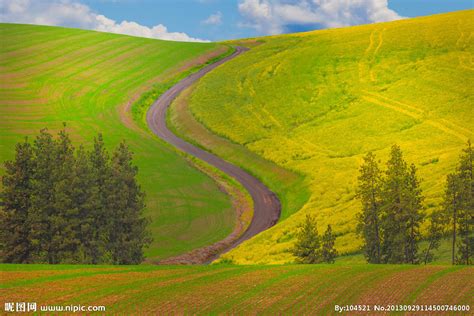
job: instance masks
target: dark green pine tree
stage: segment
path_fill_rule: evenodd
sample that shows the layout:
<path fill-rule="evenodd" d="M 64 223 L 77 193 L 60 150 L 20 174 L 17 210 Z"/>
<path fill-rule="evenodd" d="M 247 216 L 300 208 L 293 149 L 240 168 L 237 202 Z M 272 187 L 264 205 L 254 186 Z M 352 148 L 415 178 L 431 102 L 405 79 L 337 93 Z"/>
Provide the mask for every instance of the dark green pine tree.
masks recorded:
<path fill-rule="evenodd" d="M 16 152 L 14 160 L 5 162 L 5 174 L 2 178 L 3 190 L 1 196 L 0 224 L 2 228 L 0 231 L 0 257 L 3 262 L 14 263 L 28 263 L 32 262 L 30 256 L 32 249 L 30 238 L 30 225 L 29 216 L 31 205 L 31 198 L 32 188 L 31 177 L 34 167 L 33 152 L 30 144 L 26 138 L 25 141 L 16 145 Z"/>
<path fill-rule="evenodd" d="M 444 201 L 444 206 L 446 213 L 450 214 L 450 221 L 452 226 L 451 230 L 452 236 L 451 260 L 453 265 L 456 264 L 456 252 L 459 217 L 460 208 L 462 204 L 461 187 L 460 177 L 455 173 L 447 175 L 447 180 Z"/>
<path fill-rule="evenodd" d="M 96 235 L 95 230 L 97 210 L 101 209 L 98 186 L 95 180 L 95 176 L 90 157 L 90 153 L 86 152 L 82 145 L 77 150 L 75 165 L 73 171 L 75 176 L 72 188 L 72 198 L 78 210 L 77 216 L 79 220 L 74 222 L 77 232 L 77 236 L 80 244 L 75 255 L 77 262 L 91 264 L 97 256 L 94 252 L 94 248 L 92 242 Z"/>
<path fill-rule="evenodd" d="M 301 225 L 297 234 L 297 239 L 293 249 L 292 250 L 292 254 L 295 256 L 298 263 L 309 264 L 321 263 L 322 262 L 320 237 L 319 236 L 317 228 L 317 223 L 314 217 L 308 214 L 307 213 L 304 224 Z"/>
<path fill-rule="evenodd" d="M 362 210 L 360 214 L 358 214 L 358 225 L 357 230 L 364 240 L 363 248 L 366 259 L 369 263 L 381 263 L 381 241 L 380 224 L 381 202 L 381 173 L 375 155 L 370 152 L 364 157 L 364 162 L 361 166 L 357 194 L 358 199 L 361 201 L 362 206 Z"/>
<path fill-rule="evenodd" d="M 446 221 L 446 215 L 441 212 L 437 211 L 432 213 L 430 217 L 430 224 L 428 230 L 427 238 L 428 244 L 427 248 L 423 251 L 423 261 L 425 265 L 430 262 L 432 262 L 435 258 L 433 252 L 439 248 L 441 240 L 443 236 L 445 231 Z"/>
<path fill-rule="evenodd" d="M 132 163 L 132 154 L 124 143 L 119 145 L 111 160 L 105 148 L 101 134 L 95 139 L 93 151 L 87 153 L 81 146 L 76 154 L 68 135 L 65 130 L 60 131 L 56 140 L 45 128 L 35 139 L 33 146 L 26 141 L 17 145 L 15 160 L 5 162 L 5 174 L 2 179 L 0 222 L 3 226 L 0 236 L 0 250 L 1 260 L 5 262 L 30 263 L 101 263 L 134 264 L 139 263 L 144 259 L 143 250 L 151 241 L 147 227 L 149 220 L 143 217 L 144 203 L 144 194 L 137 182 L 137 169 Z"/>
<path fill-rule="evenodd" d="M 458 246 L 457 263 L 462 264 L 472 264 L 473 260 L 474 242 L 474 234 L 473 230 L 474 222 L 474 178 L 473 171 L 474 153 L 470 142 L 469 140 L 467 146 L 464 150 L 460 158 L 460 162 L 457 175 L 459 177 L 460 189 L 461 205 L 458 216 L 459 224 L 459 233 Z"/>
<path fill-rule="evenodd" d="M 57 259 L 54 256 L 54 250 L 51 246 L 54 232 L 52 230 L 55 224 L 54 222 L 58 216 L 54 203 L 55 169 L 56 165 L 55 160 L 56 144 L 51 134 L 44 128 L 35 139 L 33 149 L 35 163 L 32 175 L 32 201 L 30 215 L 30 238 L 32 245 L 31 257 L 33 262 L 40 263 L 55 263 Z"/>
<path fill-rule="evenodd" d="M 424 200 L 420 186 L 420 182 L 416 174 L 417 169 L 414 164 L 411 164 L 407 177 L 408 177 L 407 186 L 404 193 L 405 205 L 404 211 L 407 222 L 407 234 L 405 248 L 405 262 L 415 264 L 419 262 L 418 251 L 418 242 L 421 240 L 420 225 L 424 218 L 424 216 L 422 212 L 423 208 L 422 204 Z"/>
<path fill-rule="evenodd" d="M 473 168 L 473 158 L 474 154 L 469 140 L 467 146 L 462 152 L 458 166 L 454 172 L 448 175 L 447 180 L 444 203 L 445 209 L 450 215 L 450 219 L 452 226 L 452 264 L 473 264 L 472 253 L 474 250 L 474 238 L 473 234 L 474 218 L 474 191 Z"/>
<path fill-rule="evenodd" d="M 385 174 L 382 195 L 382 199 L 383 203 L 382 208 L 383 213 L 381 219 L 382 241 L 381 254 L 382 262 L 387 263 L 401 263 L 405 262 L 405 247 L 407 243 L 407 237 L 408 219 L 405 210 L 407 206 L 405 196 L 408 179 L 408 170 L 407 165 L 403 158 L 401 150 L 398 145 L 392 146 L 390 158 L 387 164 L 387 169 Z"/>
<path fill-rule="evenodd" d="M 126 144 L 122 141 L 113 154 L 111 165 L 111 176 L 106 186 L 108 194 L 107 199 L 107 208 L 110 215 L 108 225 L 110 233 L 109 244 L 109 250 L 112 255 L 113 263 L 118 264 L 137 264 L 143 261 L 144 257 L 143 249 L 152 241 L 146 228 L 149 220 L 144 217 L 143 213 L 145 206 L 144 199 L 145 195 L 137 182 L 136 178 L 138 171 L 137 167 L 132 164 L 132 154 L 129 150 Z"/>
<path fill-rule="evenodd" d="M 457 247 L 458 250 L 456 258 L 456 263 L 461 264 L 468 265 L 473 263 L 472 252 L 474 248 L 474 242 L 472 234 L 472 216 L 468 210 L 462 209 L 459 213 L 459 235 Z"/>
<path fill-rule="evenodd" d="M 109 192 L 107 185 L 111 178 L 110 158 L 105 146 L 102 135 L 100 133 L 97 138 L 94 139 L 94 144 L 93 149 L 90 153 L 90 159 L 92 170 L 93 185 L 97 188 L 97 208 L 89 210 L 91 219 L 93 219 L 91 230 L 93 233 L 89 242 L 89 252 L 92 256 L 91 261 L 95 264 L 100 263 L 105 264 L 113 262 L 112 256 L 107 246 L 109 242 L 110 235 L 108 222 L 110 221 L 113 215 L 107 205 Z"/>
<path fill-rule="evenodd" d="M 322 237 L 322 241 L 321 252 L 322 260 L 326 263 L 334 263 L 337 256 L 337 251 L 335 248 L 335 243 L 336 237 L 337 236 L 333 235 L 331 225 L 328 225 L 327 229 Z"/>
<path fill-rule="evenodd" d="M 75 168 L 75 159 L 74 152 L 75 150 L 65 129 L 58 132 L 58 137 L 55 141 L 54 164 L 54 176 L 53 199 L 54 215 L 50 218 L 51 222 L 51 232 L 52 236 L 49 257 L 56 263 L 74 263 L 78 262 L 77 254 L 80 244 L 78 227 L 80 220 L 79 216 L 79 211 L 73 197 L 74 186 L 76 177 Z"/>

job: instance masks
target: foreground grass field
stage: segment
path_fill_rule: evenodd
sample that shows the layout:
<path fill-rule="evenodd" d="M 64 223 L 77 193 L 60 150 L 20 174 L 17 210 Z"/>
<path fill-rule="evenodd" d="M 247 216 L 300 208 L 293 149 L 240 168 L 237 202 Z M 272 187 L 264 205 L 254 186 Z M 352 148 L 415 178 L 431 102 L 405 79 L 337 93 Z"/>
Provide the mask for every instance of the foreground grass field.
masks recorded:
<path fill-rule="evenodd" d="M 161 314 L 193 314 L 198 312 L 202 314 L 230 313 L 235 314 L 258 314 L 263 312 L 267 314 L 333 314 L 335 305 L 358 304 L 378 304 L 384 306 L 390 304 L 470 304 L 473 309 L 474 268 L 457 266 L 339 265 L 232 266 L 223 265 L 205 266 L 89 266 L 1 265 L 0 271 L 2 306 L 7 302 L 35 302 L 39 305 L 104 305 L 107 312 Z"/>
<path fill-rule="evenodd" d="M 472 82 L 474 69 L 473 52 L 474 10 L 393 22 L 264 38 L 248 52 L 206 76 L 181 103 L 188 104 L 193 117 L 174 110 L 170 118 L 177 130 L 187 134 L 197 142 L 258 175 L 286 201 L 298 201 L 292 205 L 284 204 L 283 216 L 288 218 L 224 256 L 238 263 L 285 263 L 294 260 L 287 249 L 292 246 L 297 226 L 308 213 L 315 214 L 322 230 L 331 223 L 338 237 L 336 247 L 342 254 L 356 252 L 361 244 L 355 233 L 356 216 L 361 204 L 355 199 L 358 171 L 364 154 L 371 150 L 385 163 L 390 146 L 396 143 L 401 146 L 407 160 L 419 168 L 427 213 L 441 207 L 446 175 L 453 171 L 459 154 L 468 139 L 474 139 L 474 119 Z M 305 189 L 311 194 L 307 202 L 302 197 L 301 182 L 275 178 L 275 168 L 303 176 Z M 197 122 L 205 126 L 210 132 L 224 137 L 211 142 Z M 257 155 L 277 167 L 265 168 L 252 157 Z M 174 107 L 186 107 L 177 102 Z"/>
<path fill-rule="evenodd" d="M 114 146 L 124 138 L 135 153 L 135 161 L 139 168 L 139 180 L 147 194 L 147 215 L 153 219 L 151 230 L 155 241 L 147 252 L 149 258 L 163 258 L 179 254 L 223 239 L 233 230 L 235 215 L 228 198 L 209 177 L 189 166 L 188 162 L 173 150 L 146 131 L 139 116 L 135 123 L 130 112 L 131 101 L 136 101 L 141 94 L 155 84 L 160 88 L 179 74 L 225 52 L 227 47 L 216 44 L 170 42 L 88 31 L 52 27 L 6 24 L 0 24 L 0 162 L 12 158 L 15 144 L 27 136 L 36 135 L 41 128 L 60 129 L 64 121 L 75 142 L 91 143 L 98 132 L 102 132 L 108 147 Z"/>

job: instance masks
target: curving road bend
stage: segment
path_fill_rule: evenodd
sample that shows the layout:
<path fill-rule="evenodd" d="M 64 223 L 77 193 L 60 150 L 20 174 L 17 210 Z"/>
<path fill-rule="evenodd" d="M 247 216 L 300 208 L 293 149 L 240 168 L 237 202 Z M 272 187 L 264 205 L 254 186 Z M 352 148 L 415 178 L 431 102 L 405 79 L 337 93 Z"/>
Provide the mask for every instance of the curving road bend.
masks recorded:
<path fill-rule="evenodd" d="M 254 214 L 251 222 L 247 230 L 226 249 L 221 254 L 235 247 L 244 241 L 269 228 L 277 222 L 280 216 L 281 208 L 281 203 L 275 194 L 256 178 L 240 168 L 212 154 L 189 143 L 178 137 L 169 130 L 166 124 L 166 113 L 167 109 L 174 99 L 184 90 L 208 73 L 220 65 L 234 58 L 243 53 L 249 49 L 242 47 L 236 47 L 236 51 L 233 54 L 203 68 L 199 71 L 185 78 L 161 95 L 159 99 L 154 102 L 147 112 L 147 123 L 150 129 L 159 137 L 175 147 L 212 165 L 235 179 L 243 185 L 252 197 L 254 205 Z M 217 258 L 216 256 L 210 260 Z"/>

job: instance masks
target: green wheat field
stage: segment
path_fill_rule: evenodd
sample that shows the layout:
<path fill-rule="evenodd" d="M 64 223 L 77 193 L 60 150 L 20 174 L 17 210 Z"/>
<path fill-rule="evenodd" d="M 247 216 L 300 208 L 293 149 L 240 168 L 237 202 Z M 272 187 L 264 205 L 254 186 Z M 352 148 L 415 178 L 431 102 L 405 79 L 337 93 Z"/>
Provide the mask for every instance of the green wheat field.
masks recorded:
<path fill-rule="evenodd" d="M 119 266 L 23 265 L 1 265 L 2 282 L 0 294 L 7 301 L 28 301 L 37 302 L 38 308 L 42 305 L 84 305 L 105 306 L 108 313 L 173 314 L 293 314 L 333 314 L 336 305 L 359 304 L 387 306 L 393 304 L 423 305 L 427 304 L 472 304 L 472 285 L 474 281 L 474 268 L 453 266 L 367 265 L 287 265 L 265 266 L 258 265 L 244 266 L 233 265 L 191 266 Z"/>
<path fill-rule="evenodd" d="M 123 139 L 127 141 L 135 155 L 135 162 L 140 169 L 139 180 L 147 195 L 146 215 L 152 218 L 151 232 L 155 241 L 147 251 L 147 258 L 160 259 L 176 255 L 219 241 L 232 232 L 235 218 L 229 198 L 221 191 L 213 180 L 189 165 L 185 159 L 150 133 L 139 120 L 134 120 L 129 108 L 144 92 L 173 80 L 178 74 L 191 68 L 193 59 L 216 51 L 222 53 L 223 47 L 218 44 L 184 43 L 154 40 L 111 34 L 54 27 L 0 24 L 0 121 L 0 158 L 2 162 L 13 157 L 15 144 L 27 136 L 34 137 L 39 130 L 46 127 L 52 131 L 60 130 L 64 121 L 75 143 L 91 143 L 99 131 L 104 134 L 106 144 L 111 148 Z"/>

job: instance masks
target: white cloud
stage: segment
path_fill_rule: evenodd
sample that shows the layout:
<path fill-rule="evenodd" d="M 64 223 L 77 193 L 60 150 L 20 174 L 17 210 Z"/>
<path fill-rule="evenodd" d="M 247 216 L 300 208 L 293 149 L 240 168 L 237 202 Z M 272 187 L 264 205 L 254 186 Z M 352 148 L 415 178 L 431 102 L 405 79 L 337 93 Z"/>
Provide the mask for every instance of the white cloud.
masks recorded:
<path fill-rule="evenodd" d="M 0 0 L 0 22 L 35 24 L 72 27 L 143 37 L 177 41 L 202 42 L 207 42 L 204 40 L 191 37 L 185 33 L 177 32 L 169 32 L 165 26 L 161 24 L 151 27 L 144 26 L 132 21 L 123 21 L 119 23 L 102 15 L 96 13 L 87 6 L 76 1 L 68 0 L 43 0 L 39 1 L 31 0 Z"/>
<path fill-rule="evenodd" d="M 219 11 L 214 14 L 212 14 L 206 19 L 201 22 L 202 24 L 211 25 L 218 25 L 222 23 L 222 13 Z"/>
<path fill-rule="evenodd" d="M 198 42 L 209 42 L 204 40 L 196 38 L 189 37 L 186 33 L 178 32 L 169 32 L 166 26 L 159 24 L 150 28 L 139 24 L 135 22 L 123 21 L 119 23 L 102 15 L 96 15 L 96 19 L 98 22 L 94 29 L 98 31 L 130 35 L 134 36 L 152 38 L 167 40 L 177 41 Z"/>
<path fill-rule="evenodd" d="M 263 34 L 279 34 L 285 32 L 285 27 L 289 25 L 306 25 L 316 24 L 326 28 L 348 26 L 369 23 L 390 21 L 403 18 L 394 11 L 388 8 L 388 0 L 240 0 L 238 6 L 240 14 L 244 17 L 245 21 L 241 26 L 254 28 L 259 32 Z"/>

